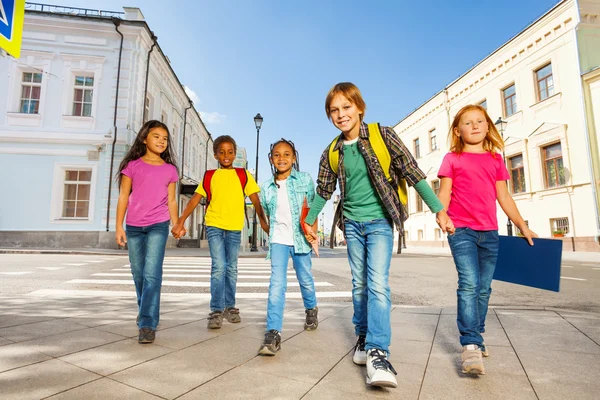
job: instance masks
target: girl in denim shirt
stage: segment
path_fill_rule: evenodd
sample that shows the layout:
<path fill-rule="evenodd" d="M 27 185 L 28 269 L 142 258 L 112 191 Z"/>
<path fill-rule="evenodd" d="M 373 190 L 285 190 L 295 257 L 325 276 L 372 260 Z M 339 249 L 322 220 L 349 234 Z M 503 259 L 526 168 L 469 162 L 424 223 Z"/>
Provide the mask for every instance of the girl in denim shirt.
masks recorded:
<path fill-rule="evenodd" d="M 504 147 L 503 140 L 484 108 L 477 105 L 467 105 L 458 112 L 452 124 L 449 135 L 451 145 L 450 152 L 445 156 L 438 173 L 441 180 L 439 199 L 447 210 L 451 220 L 448 224 L 440 224 L 440 228 L 448 233 L 448 240 L 458 274 L 457 307 L 457 321 L 462 349 L 462 372 L 477 375 L 485 373 L 482 357 L 489 355 L 481 334 L 485 331 L 485 323 L 491 291 L 491 284 L 499 251 L 498 224 L 496 210 L 496 200 L 531 245 L 536 234 L 528 228 L 508 190 L 506 181 L 510 178 L 502 156 L 496 152 Z"/>
<path fill-rule="evenodd" d="M 303 233 L 300 223 L 301 210 L 305 197 L 309 206 L 313 202 L 315 190 L 313 181 L 309 174 L 298 170 L 298 154 L 293 143 L 284 138 L 271 145 L 269 156 L 273 178 L 261 185 L 260 201 L 269 219 L 269 252 L 266 259 L 271 258 L 271 274 L 268 297 L 267 326 L 264 341 L 257 354 L 274 356 L 281 346 L 281 334 L 287 284 L 287 271 L 288 261 L 291 256 L 305 307 L 306 316 L 304 330 L 315 330 L 318 325 L 318 311 L 313 278 L 311 272 L 311 246 Z"/>

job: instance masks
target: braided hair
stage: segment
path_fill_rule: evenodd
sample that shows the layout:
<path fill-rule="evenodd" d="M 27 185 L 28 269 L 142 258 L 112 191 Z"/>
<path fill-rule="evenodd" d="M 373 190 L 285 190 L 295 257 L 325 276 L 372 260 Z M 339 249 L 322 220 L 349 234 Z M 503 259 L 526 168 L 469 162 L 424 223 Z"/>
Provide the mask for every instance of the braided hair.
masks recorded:
<path fill-rule="evenodd" d="M 277 178 L 279 173 L 273 164 L 272 160 L 272 156 L 274 148 L 279 144 L 284 143 L 290 146 L 292 150 L 295 160 L 292 165 L 292 168 L 299 172 L 299 155 L 297 151 L 293 142 L 286 139 L 282 138 L 270 146 L 270 151 L 268 157 L 275 185 L 279 188 L 280 187 L 277 182 Z"/>

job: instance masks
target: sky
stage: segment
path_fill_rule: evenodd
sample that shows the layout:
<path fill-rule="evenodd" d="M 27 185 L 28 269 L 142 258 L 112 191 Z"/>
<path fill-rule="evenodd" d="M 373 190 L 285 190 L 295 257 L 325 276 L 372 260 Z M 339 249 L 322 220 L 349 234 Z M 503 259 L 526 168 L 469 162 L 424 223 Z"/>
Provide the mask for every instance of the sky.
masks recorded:
<path fill-rule="evenodd" d="M 359 86 L 367 105 L 365 120 L 393 126 L 448 84 L 505 43 L 559 2 L 555 0 L 470 0 L 462 1 L 432 0 L 428 1 L 382 0 L 363 1 L 347 0 L 220 0 L 172 0 L 168 2 L 151 0 L 53 0 L 50 4 L 117 11 L 127 6 L 140 8 L 182 83 L 192 91 L 191 96 L 212 137 L 229 134 L 247 151 L 249 168 L 254 169 L 257 137 L 253 119 L 258 112 L 263 116 L 259 148 L 259 182 L 265 181 L 271 174 L 267 157 L 270 144 L 283 137 L 295 142 L 300 158 L 300 169 L 316 177 L 320 155 L 331 140 L 339 133 L 326 117 L 324 103 L 327 91 L 338 82 L 349 81 Z"/>

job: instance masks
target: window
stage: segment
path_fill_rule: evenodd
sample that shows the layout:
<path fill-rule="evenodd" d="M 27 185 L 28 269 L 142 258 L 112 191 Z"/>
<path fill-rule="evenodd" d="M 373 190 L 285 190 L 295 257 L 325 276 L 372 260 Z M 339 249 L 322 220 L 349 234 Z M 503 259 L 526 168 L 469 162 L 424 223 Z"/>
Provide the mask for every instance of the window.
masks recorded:
<path fill-rule="evenodd" d="M 504 103 L 504 116 L 507 117 L 511 116 L 517 112 L 516 93 L 515 84 L 513 84 L 502 91 L 503 95 Z"/>
<path fill-rule="evenodd" d="M 24 72 L 22 76 L 20 104 L 20 113 L 31 114 L 39 114 L 39 106 L 41 90 L 42 73 L 36 73 Z"/>
<path fill-rule="evenodd" d="M 82 116 L 91 117 L 93 92 L 94 78 L 87 76 L 75 76 L 74 92 L 73 111 L 73 116 Z"/>
<path fill-rule="evenodd" d="M 544 161 L 544 170 L 546 187 L 549 188 L 561 186 L 566 184 L 561 145 L 559 142 L 542 148 L 542 157 Z"/>
<path fill-rule="evenodd" d="M 435 129 L 431 129 L 433 130 L 429 131 L 430 151 L 433 151 L 438 149 L 437 138 L 436 130 Z"/>
<path fill-rule="evenodd" d="M 553 234 L 564 234 L 562 235 L 569 233 L 569 222 L 567 217 L 564 217 L 560 218 L 556 218 L 550 219 L 551 230 Z"/>
<path fill-rule="evenodd" d="M 415 212 L 423 212 L 423 201 L 421 197 L 417 194 L 416 193 L 415 199 L 416 201 L 415 206 L 416 204 L 416 208 Z"/>
<path fill-rule="evenodd" d="M 166 113 L 166 112 L 163 111 L 161 114 L 161 122 L 165 124 L 169 123 L 168 122 L 168 117 Z"/>
<path fill-rule="evenodd" d="M 61 217 L 67 219 L 87 219 L 89 212 L 90 194 L 92 171 L 90 170 L 65 170 L 64 187 L 64 191 Z"/>
<path fill-rule="evenodd" d="M 554 90 L 552 69 L 552 65 L 549 64 L 536 71 L 537 91 L 538 101 L 541 101 L 553 95 L 554 95 Z"/>
<path fill-rule="evenodd" d="M 435 239 L 438 240 L 442 240 L 442 230 L 438 228 L 436 228 L 435 231 Z"/>
<path fill-rule="evenodd" d="M 418 240 L 420 241 L 423 240 L 423 235 L 424 237 L 423 230 L 418 230 L 417 232 L 418 236 Z"/>
<path fill-rule="evenodd" d="M 508 164 L 510 175 L 510 186 L 513 193 L 522 193 L 526 191 L 523 157 L 521 154 L 509 158 Z"/>
<path fill-rule="evenodd" d="M 482 107 L 487 110 L 487 99 L 483 99 L 485 100 L 481 101 L 478 105 Z"/>
<path fill-rule="evenodd" d="M 438 179 L 435 180 L 431 182 L 432 189 L 437 197 L 439 195 L 440 187 L 440 180 Z"/>
<path fill-rule="evenodd" d="M 151 94 L 147 92 L 144 104 L 144 109 L 143 122 L 147 122 L 152 116 L 151 109 L 152 111 L 153 102 L 153 98 Z"/>
<path fill-rule="evenodd" d="M 179 126 L 175 124 L 173 128 L 172 129 L 170 141 L 171 142 L 170 144 L 176 157 L 179 153 L 178 139 L 179 131 Z"/>
<path fill-rule="evenodd" d="M 415 138 L 413 145 L 414 143 L 414 157 L 416 158 L 420 158 L 420 141 L 418 137 L 416 140 Z"/>

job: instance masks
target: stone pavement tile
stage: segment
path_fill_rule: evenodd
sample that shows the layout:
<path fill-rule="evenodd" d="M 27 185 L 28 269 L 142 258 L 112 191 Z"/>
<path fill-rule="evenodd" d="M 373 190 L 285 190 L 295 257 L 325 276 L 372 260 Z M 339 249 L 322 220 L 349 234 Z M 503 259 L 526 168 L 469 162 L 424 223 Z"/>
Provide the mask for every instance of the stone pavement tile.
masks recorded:
<path fill-rule="evenodd" d="M 160 398 L 112 380 L 108 378 L 103 378 L 83 385 L 47 398 L 49 400 L 82 400 L 80 399 L 91 400 L 120 399 L 135 400 L 151 400 Z"/>
<path fill-rule="evenodd" d="M 600 345 L 600 320 L 595 319 L 585 318 L 572 317 L 566 316 L 568 317 L 564 317 L 568 322 L 572 324 L 591 339 L 596 342 L 596 344 Z"/>
<path fill-rule="evenodd" d="M 87 328 L 86 326 L 72 322 L 66 321 L 62 319 L 52 319 L 52 320 L 0 329 L 0 336 L 16 342 L 28 340 L 57 334 L 72 331 L 81 330 Z"/>
<path fill-rule="evenodd" d="M 317 350 L 340 353 L 340 357 L 347 353 L 355 344 L 357 339 L 354 333 L 354 329 L 351 322 L 345 319 L 337 317 L 331 317 L 319 323 L 318 329 L 311 331 L 303 331 L 287 340 L 282 344 L 287 346 L 289 344 L 306 349 Z"/>
<path fill-rule="evenodd" d="M 430 343 L 432 342 L 436 331 L 437 321 L 439 316 L 435 315 L 421 314 L 407 314 L 413 316 L 411 321 L 407 319 L 405 322 L 393 323 L 391 324 L 392 334 L 393 337 L 399 338 L 406 340 L 422 341 Z"/>
<path fill-rule="evenodd" d="M 600 381 L 598 371 L 600 371 L 600 357 L 596 354 L 587 354 L 563 351 L 534 351 L 530 349 L 517 352 L 540 399 L 546 400 L 579 399 L 597 399 L 600 392 Z"/>
<path fill-rule="evenodd" d="M 392 338 L 389 350 L 390 350 L 390 355 L 389 359 L 394 367 L 400 363 L 422 366 L 421 372 L 423 372 L 427 363 L 431 346 L 431 342 L 406 340 L 392 335 Z"/>
<path fill-rule="evenodd" d="M 498 347 L 494 348 L 490 357 L 484 359 L 486 375 L 471 377 L 461 372 L 460 344 L 442 343 L 434 343 L 426 372 L 422 390 L 419 399 L 455 399 L 459 400 L 471 398 L 500 399 L 536 399 L 535 394 L 520 363 L 512 348 L 506 347 Z"/>
<path fill-rule="evenodd" d="M 29 347 L 27 343 L 17 343 L 0 347 L 0 372 L 6 371 L 12 369 L 17 368 L 36 363 L 50 359 L 51 357 L 46 354 L 41 353 L 35 349 Z"/>
<path fill-rule="evenodd" d="M 553 312 L 545 312 L 549 314 L 542 315 L 536 314 L 508 315 L 504 313 L 499 313 L 498 316 L 512 343 L 517 351 L 528 349 L 530 350 L 545 351 L 551 350 L 558 351 L 564 351 L 580 353 L 587 353 L 600 354 L 600 347 L 559 315 Z"/>
<path fill-rule="evenodd" d="M 113 322 L 114 323 L 105 324 L 94 327 L 94 329 L 101 331 L 107 332 L 129 338 L 137 338 L 139 331 L 134 318 L 133 319 L 129 318 L 127 321 Z"/>
<path fill-rule="evenodd" d="M 440 314 L 420 313 L 415 313 L 403 311 L 403 310 L 396 309 L 391 312 L 391 323 L 414 323 L 432 325 L 436 325 Z"/>
<path fill-rule="evenodd" d="M 326 349 L 308 349 L 304 347 L 300 347 L 287 342 L 283 342 L 281 349 L 275 357 L 260 356 L 256 356 L 245 364 L 247 368 L 260 372 L 313 384 L 319 381 L 349 350 L 343 353 L 338 350 L 330 352 Z M 258 350 L 260 343 L 253 348 L 255 356 Z"/>
<path fill-rule="evenodd" d="M 104 345 L 76 353 L 61 357 L 59 358 L 62 360 L 101 375 L 108 375 L 123 370 L 173 351 L 164 347 L 156 345 L 141 345 L 137 343 L 137 339 L 126 339 L 121 341 Z"/>
<path fill-rule="evenodd" d="M 354 309 L 352 304 L 351 304 L 347 306 L 347 307 L 340 310 L 334 315 L 337 317 L 341 317 L 350 320 L 352 319 L 354 313 Z"/>
<path fill-rule="evenodd" d="M 446 306 L 442 308 L 442 310 L 441 314 L 444 315 L 457 315 L 457 310 L 456 306 Z"/>
<path fill-rule="evenodd" d="M 96 313 L 91 311 L 83 315 L 67 319 L 64 321 L 69 321 L 90 327 L 96 327 L 126 321 L 131 321 L 135 323 L 135 319 L 137 315 L 135 311 L 129 310 L 118 309 L 116 310 L 104 311 Z"/>
<path fill-rule="evenodd" d="M 155 344 L 172 349 L 177 350 L 197 344 L 224 334 L 227 332 L 221 329 L 217 330 L 208 330 L 206 327 L 206 320 L 195 322 L 177 326 L 167 329 L 163 329 L 156 332 L 156 337 Z"/>
<path fill-rule="evenodd" d="M 17 400 L 40 399 L 66 390 L 94 380 L 101 377 L 93 373 L 74 366 L 59 360 L 54 359 L 5 372 L 0 374 L 0 398 L 4 400 Z"/>
<path fill-rule="evenodd" d="M 264 337 L 266 330 L 266 322 L 258 323 L 247 323 L 243 321 L 242 322 L 236 332 L 242 335 L 253 338 L 257 340 L 257 347 L 261 343 Z M 287 333 L 283 332 L 282 334 L 285 339 Z"/>
<path fill-rule="evenodd" d="M 487 314 L 486 323 L 486 332 L 482 334 L 486 345 L 495 347 L 498 346 L 511 347 L 510 343 L 497 317 L 491 309 Z M 460 334 L 458 330 L 456 319 L 456 315 L 441 315 L 437 329 L 435 342 L 459 343 L 460 338 Z"/>
<path fill-rule="evenodd" d="M 6 345 L 9 344 L 14 343 L 14 342 L 8 339 L 1 337 L 0 338 L 0 346 Z"/>
<path fill-rule="evenodd" d="M 321 398 L 351 399 L 368 398 L 386 398 L 409 399 L 417 399 L 425 368 L 425 365 L 417 366 L 413 364 L 394 362 L 393 356 L 391 362 L 398 374 L 396 377 L 398 384 L 398 388 L 382 388 L 372 387 L 366 384 L 366 367 L 355 365 L 352 361 L 352 353 L 350 352 L 330 371 L 323 378 L 308 394 L 306 398 L 320 399 Z"/>
<path fill-rule="evenodd" d="M 3 328 L 16 326 L 47 321 L 53 319 L 52 317 L 42 316 L 38 316 L 18 314 L 10 314 L 4 313 L 0 315 L 0 328 Z M 21 312 L 27 314 L 24 310 Z M 0 308 L 2 308 L 1 304 Z"/>
<path fill-rule="evenodd" d="M 553 311 L 565 318 L 571 317 L 575 318 L 579 318 L 596 320 L 600 320 L 600 313 L 580 312 L 568 310 L 555 309 L 553 308 L 548 310 Z"/>
<path fill-rule="evenodd" d="M 27 341 L 22 343 L 30 348 L 54 357 L 58 357 L 69 354 L 74 353 L 110 343 L 116 342 L 122 340 L 123 336 L 113 334 L 92 328 L 82 330 L 74 331 L 40 338 Z"/>
<path fill-rule="evenodd" d="M 392 305 L 392 314 L 399 312 L 401 313 L 424 314 L 432 314 L 439 315 L 442 311 L 442 307 L 417 306 L 397 305 Z"/>
<path fill-rule="evenodd" d="M 244 366 L 240 366 L 229 371 L 204 384 L 182 396 L 177 400 L 210 399 L 216 399 L 220 398 L 233 399 L 247 399 L 251 400 L 260 399 L 301 399 L 304 394 L 311 388 L 311 384 L 292 379 L 288 379 L 249 369 Z"/>

